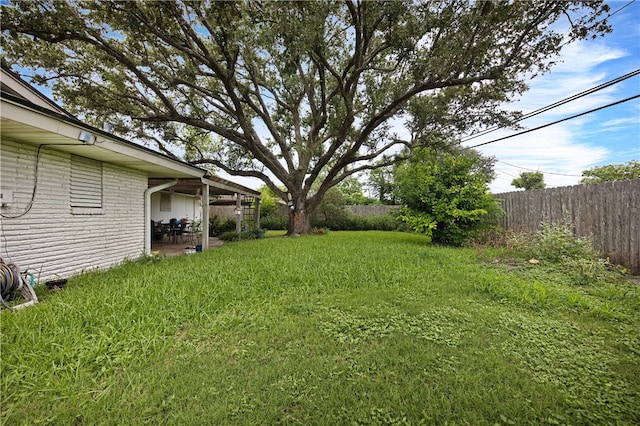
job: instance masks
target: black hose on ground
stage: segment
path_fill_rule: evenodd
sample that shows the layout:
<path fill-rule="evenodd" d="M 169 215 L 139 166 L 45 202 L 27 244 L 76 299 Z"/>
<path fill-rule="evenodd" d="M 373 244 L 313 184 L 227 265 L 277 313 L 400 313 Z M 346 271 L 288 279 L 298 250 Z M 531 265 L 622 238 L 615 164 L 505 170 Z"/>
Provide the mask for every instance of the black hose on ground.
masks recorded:
<path fill-rule="evenodd" d="M 6 264 L 0 260 L 0 301 L 2 305 L 11 310 L 14 310 L 4 301 L 9 298 L 22 287 L 22 278 L 16 264 Z"/>

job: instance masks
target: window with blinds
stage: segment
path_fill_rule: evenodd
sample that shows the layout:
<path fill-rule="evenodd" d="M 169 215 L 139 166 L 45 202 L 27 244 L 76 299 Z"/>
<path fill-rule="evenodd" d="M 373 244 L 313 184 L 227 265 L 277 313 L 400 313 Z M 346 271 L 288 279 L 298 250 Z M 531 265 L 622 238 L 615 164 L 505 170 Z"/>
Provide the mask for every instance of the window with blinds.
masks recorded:
<path fill-rule="evenodd" d="M 165 212 L 170 212 L 172 211 L 171 206 L 171 194 L 169 193 L 161 192 L 160 195 L 160 211 Z"/>
<path fill-rule="evenodd" d="M 71 207 L 86 208 L 102 208 L 102 163 L 98 161 L 88 159 L 83 157 L 71 156 L 70 194 Z"/>

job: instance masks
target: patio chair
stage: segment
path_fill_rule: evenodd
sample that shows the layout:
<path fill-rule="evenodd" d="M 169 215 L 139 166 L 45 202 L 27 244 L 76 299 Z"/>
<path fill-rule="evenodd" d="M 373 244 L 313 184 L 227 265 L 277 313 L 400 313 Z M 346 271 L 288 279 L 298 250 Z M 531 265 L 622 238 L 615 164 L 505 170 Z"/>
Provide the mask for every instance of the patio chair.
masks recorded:
<path fill-rule="evenodd" d="M 179 236 L 182 241 L 183 234 L 184 234 L 187 223 L 178 220 L 173 217 L 170 221 L 170 233 L 172 237 L 172 241 L 175 245 Z"/>
<path fill-rule="evenodd" d="M 163 241 L 163 232 L 162 225 L 160 221 L 158 222 L 151 220 L 151 227 L 152 231 L 153 241 L 158 241 L 161 245 Z"/>
<path fill-rule="evenodd" d="M 199 227 L 200 229 L 200 221 L 190 221 L 186 226 L 186 227 L 183 232 L 183 237 L 186 236 L 187 241 L 192 245 L 196 245 L 196 235 L 200 232 Z"/>

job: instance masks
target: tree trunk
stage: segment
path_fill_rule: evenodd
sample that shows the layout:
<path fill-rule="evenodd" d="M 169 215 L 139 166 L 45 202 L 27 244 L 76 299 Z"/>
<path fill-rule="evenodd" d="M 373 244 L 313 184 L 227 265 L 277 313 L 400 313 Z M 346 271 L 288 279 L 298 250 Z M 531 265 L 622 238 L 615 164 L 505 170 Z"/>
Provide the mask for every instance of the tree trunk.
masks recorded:
<path fill-rule="evenodd" d="M 294 205 L 290 208 L 289 212 L 289 216 L 287 236 L 309 234 L 313 231 L 310 224 L 310 218 L 311 212 L 307 210 L 304 206 L 299 207 L 299 208 Z"/>

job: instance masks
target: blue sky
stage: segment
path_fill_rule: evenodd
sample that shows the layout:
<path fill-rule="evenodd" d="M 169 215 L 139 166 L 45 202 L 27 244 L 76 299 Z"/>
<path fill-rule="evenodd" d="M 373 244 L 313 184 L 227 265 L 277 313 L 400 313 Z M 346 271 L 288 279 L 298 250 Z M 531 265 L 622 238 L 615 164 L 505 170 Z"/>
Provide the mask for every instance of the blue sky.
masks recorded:
<path fill-rule="evenodd" d="M 536 131 L 477 148 L 482 154 L 495 156 L 498 161 L 495 166 L 498 178 L 490 185 L 492 193 L 498 193 L 516 190 L 510 183 L 520 172 L 532 170 L 543 172 L 547 187 L 554 187 L 578 184 L 583 170 L 600 165 L 625 163 L 631 160 L 640 160 L 640 98 Z M 640 1 L 636 1 L 610 18 L 613 32 L 595 40 L 582 41 L 565 47 L 560 58 L 561 62 L 549 73 L 530 81 L 530 89 L 512 107 L 525 113 L 530 112 L 609 81 L 640 68 Z M 640 76 L 635 76 L 620 83 L 522 122 L 526 130 L 640 94 Z M 489 141 L 518 132 L 511 130 L 502 130 L 468 141 L 467 146 Z M 613 12 L 628 4 L 629 0 L 608 2 Z"/>

